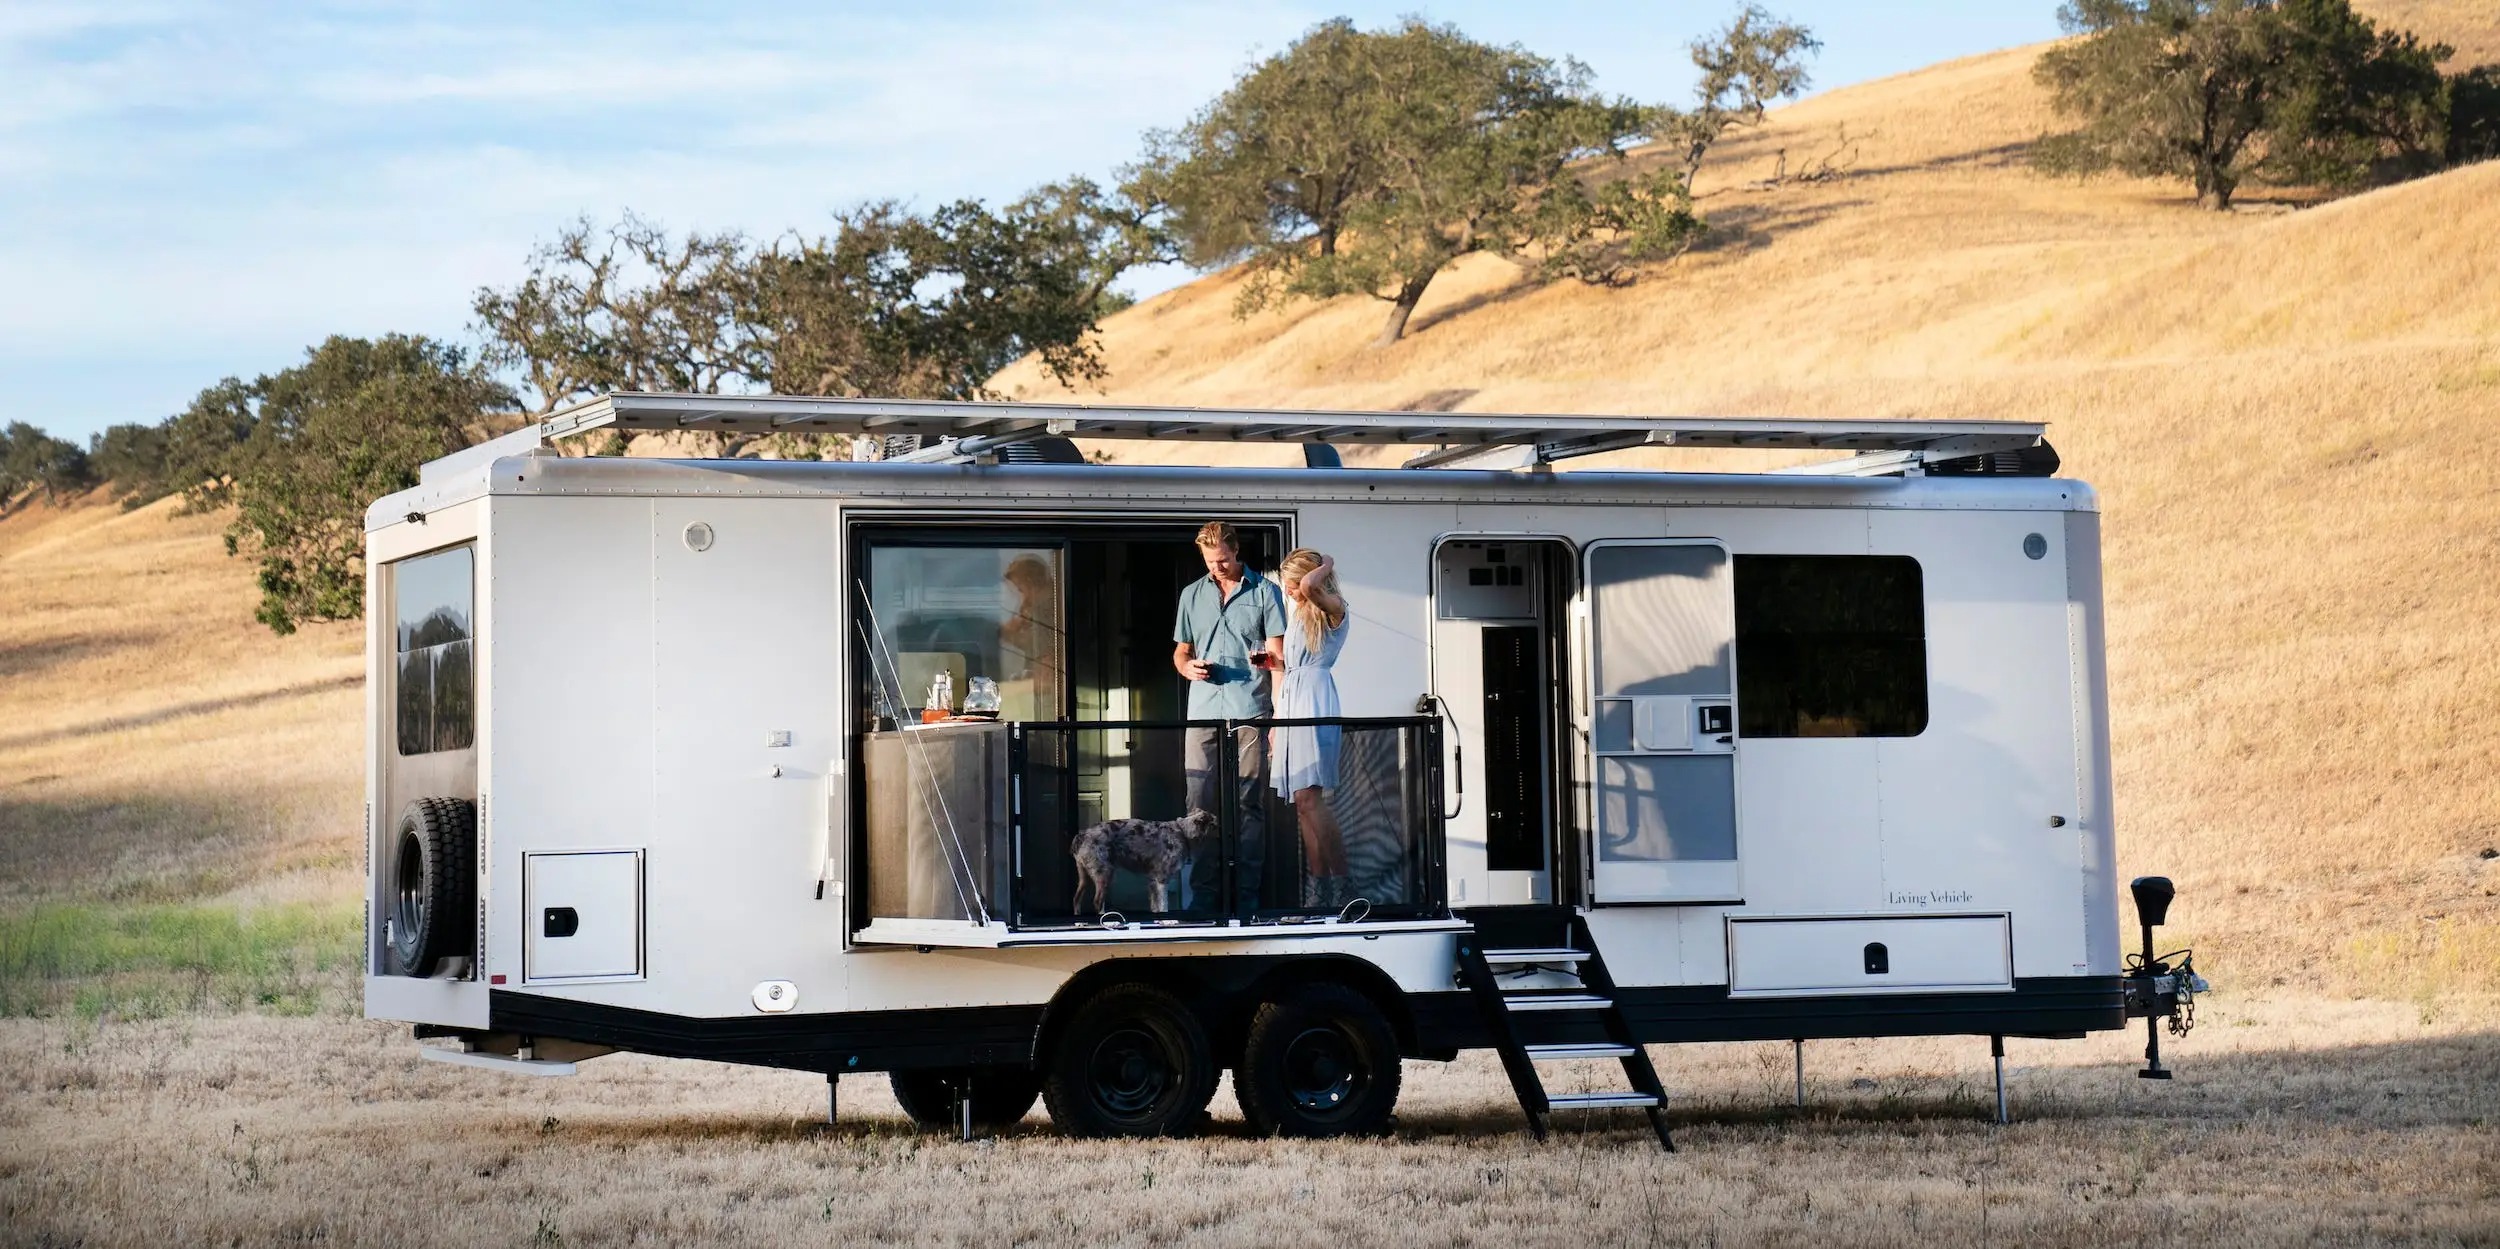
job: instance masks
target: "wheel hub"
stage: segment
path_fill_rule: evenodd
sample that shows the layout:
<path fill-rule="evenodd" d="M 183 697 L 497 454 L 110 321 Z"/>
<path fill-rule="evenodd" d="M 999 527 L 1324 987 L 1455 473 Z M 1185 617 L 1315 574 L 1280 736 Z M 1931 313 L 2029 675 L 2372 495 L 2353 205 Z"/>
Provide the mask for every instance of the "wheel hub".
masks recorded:
<path fill-rule="evenodd" d="M 1300 1032 L 1287 1043 L 1283 1061 L 1286 1090 L 1293 1103 L 1304 1112 L 1323 1115 L 1340 1109 L 1353 1102 L 1367 1081 L 1348 1036 L 1333 1027 L 1313 1027 Z"/>
<path fill-rule="evenodd" d="M 401 837 L 396 863 L 392 942 L 405 958 L 413 959 L 418 951 L 420 934 L 424 922 L 425 887 L 422 849 L 413 833 Z"/>
<path fill-rule="evenodd" d="M 1128 1120 L 1149 1116 L 1174 1083 L 1174 1061 L 1160 1038 L 1140 1026 L 1111 1031 L 1098 1042 L 1089 1068 L 1095 1101 L 1108 1113 Z"/>

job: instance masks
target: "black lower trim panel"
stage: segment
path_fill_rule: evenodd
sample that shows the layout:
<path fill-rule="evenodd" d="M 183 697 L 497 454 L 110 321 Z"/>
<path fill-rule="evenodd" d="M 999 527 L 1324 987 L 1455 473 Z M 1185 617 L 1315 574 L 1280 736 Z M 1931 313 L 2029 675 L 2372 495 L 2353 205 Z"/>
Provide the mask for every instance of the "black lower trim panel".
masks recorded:
<path fill-rule="evenodd" d="M 490 1031 L 571 1040 L 649 1054 L 832 1073 L 866 1072 L 990 1064 L 1028 1064 L 1044 1009 L 1041 1005 L 943 1008 L 898 1011 L 768 1015 L 727 1018 L 691 1018 L 627 1008 L 500 990 L 490 994 Z"/>
<path fill-rule="evenodd" d="M 490 997 L 490 1031 L 582 1042 L 649 1054 L 834 1073 L 1030 1062 L 1045 1009 L 1041 1004 L 806 1015 L 696 1018 L 499 990 Z M 2018 979 L 2013 992 L 1789 998 L 1734 998 L 1722 987 L 1620 987 L 1616 993 L 1636 1037 L 1646 1043 L 1948 1035 L 2051 1036 L 2120 1029 L 2127 1025 L 2118 976 Z M 1416 1054 L 1437 1056 L 1492 1045 L 1472 997 L 1454 991 L 1410 995 Z M 1516 1018 L 1524 1042 L 1603 1041 L 1599 1023 L 1526 1013 Z"/>
<path fill-rule="evenodd" d="M 1933 1035 L 2061 1036 L 2124 1028 L 2126 1022 L 2119 977 L 2053 977 L 2016 980 L 2013 992 L 1874 995 L 1779 998 L 1732 998 L 1724 986 L 1619 987 L 1615 994 L 1636 1037 L 1644 1043 L 1787 1040 Z M 1427 1052 L 1486 1047 L 1492 1044 L 1473 999 L 1461 991 L 1412 996 L 1420 1050 Z M 1527 1043 L 1604 1039 L 1596 1022 L 1579 1023 L 1539 1013 L 1515 1016 Z"/>

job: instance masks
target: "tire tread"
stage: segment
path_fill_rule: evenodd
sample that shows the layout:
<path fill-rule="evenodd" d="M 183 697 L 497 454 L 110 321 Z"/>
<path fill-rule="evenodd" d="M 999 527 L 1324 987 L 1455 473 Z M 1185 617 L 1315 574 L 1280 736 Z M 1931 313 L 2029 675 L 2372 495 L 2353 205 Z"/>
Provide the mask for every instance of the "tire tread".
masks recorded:
<path fill-rule="evenodd" d="M 445 959 L 475 954 L 475 804 L 461 798 L 425 797 L 412 800 L 403 811 L 392 840 L 392 854 L 398 855 L 400 843 L 413 831 L 422 855 L 426 904 L 421 908 L 422 922 L 412 943 L 414 958 L 405 957 L 397 934 L 386 950 L 397 974 L 416 977 L 431 977 Z"/>
<path fill-rule="evenodd" d="M 1077 1136 L 1176 1136 L 1195 1130 L 1203 1121 L 1220 1075 L 1203 1025 L 1178 997 L 1154 985 L 1133 981 L 1112 985 L 1086 1000 L 1043 1063 L 1042 1098 L 1055 1125 L 1062 1131 Z M 1087 1037 L 1105 1016 L 1123 1011 L 1164 1013 L 1179 1024 L 1196 1059 L 1196 1068 L 1171 1112 L 1148 1131 L 1102 1121 L 1092 1111 L 1082 1062 L 1071 1060 L 1079 1041 Z"/>
<path fill-rule="evenodd" d="M 1374 1002 L 1362 992 L 1341 983 L 1320 981 L 1299 985 L 1284 996 L 1262 1002 L 1252 1017 L 1241 1062 L 1234 1072 L 1233 1087 L 1236 1103 L 1253 1134 L 1260 1136 L 1321 1137 L 1380 1134 L 1388 1130 L 1402 1083 L 1402 1066 L 1394 1033 Z M 1280 1094 L 1272 1104 L 1261 1087 L 1265 1053 L 1276 1033 L 1296 1023 L 1296 1016 L 1317 1012 L 1355 1023 L 1366 1034 L 1365 1045 L 1384 1060 L 1373 1068 L 1368 1097 L 1371 1103 L 1363 1112 L 1336 1123 L 1316 1126 L 1295 1118 Z"/>

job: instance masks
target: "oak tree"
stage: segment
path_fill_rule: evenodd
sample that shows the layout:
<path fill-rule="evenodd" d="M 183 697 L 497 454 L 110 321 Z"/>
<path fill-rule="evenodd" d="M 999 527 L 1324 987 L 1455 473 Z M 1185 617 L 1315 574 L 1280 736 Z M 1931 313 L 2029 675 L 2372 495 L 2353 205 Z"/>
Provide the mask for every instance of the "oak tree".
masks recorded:
<path fill-rule="evenodd" d="M 471 443 L 489 413 L 510 408 L 517 399 L 461 349 L 419 336 L 390 335 L 375 341 L 335 336 L 308 351 L 304 364 L 256 380 L 234 398 L 250 416 L 250 432 L 229 456 L 218 497 L 230 497 L 237 509 L 224 537 L 228 552 L 256 558 L 262 599 L 255 616 L 278 634 L 292 633 L 301 622 L 353 618 L 362 615 L 364 514 L 373 499 L 416 485 L 420 465 Z"/>
<path fill-rule="evenodd" d="M 1245 314 L 1282 298 L 1366 294 L 1390 305 L 1377 342 L 1397 342 L 1434 277 L 1459 257 L 1478 251 L 1506 256 L 1541 277 L 1620 282 L 1632 264 L 1674 256 L 1700 236 L 1704 224 L 1691 207 L 1691 172 L 1724 129 L 1805 85 L 1800 57 L 1817 46 L 1808 32 L 1749 7 L 1725 33 L 1694 48 L 1706 78 L 1701 106 L 1688 114 L 1599 94 L 1583 64 L 1471 40 L 1455 27 L 1411 19 L 1388 31 L 1364 32 L 1343 18 L 1315 27 L 1289 48 L 1254 67 L 1181 128 L 1150 135 L 1148 151 L 1125 184 L 1133 200 L 1160 205 L 1180 258 L 1201 269 L 1240 263 L 1248 270 L 1237 310 Z M 1685 162 L 1638 173 L 1622 166 L 1628 148 L 1661 136 L 1683 144 Z"/>
<path fill-rule="evenodd" d="M 890 200 L 839 212 L 828 234 L 789 233 L 762 243 L 735 232 L 678 236 L 631 216 L 607 230 L 579 221 L 534 253 L 524 280 L 507 290 L 481 289 L 473 302 L 488 364 L 520 373 L 539 415 L 609 389 L 726 393 L 742 391 L 976 399 L 999 367 L 1031 353 L 1062 381 L 1095 379 L 1102 368 L 1091 336 L 1100 317 L 1119 303 L 1111 284 L 1129 267 L 1163 256 L 1166 247 L 1145 210 L 1080 178 L 1043 188 L 998 211 L 965 199 L 922 214 Z"/>
<path fill-rule="evenodd" d="M 2438 67 L 2453 51 L 2404 31 L 2381 30 L 2344 0 L 2068 0 L 2060 21 L 2081 38 L 2042 54 L 2034 75 L 2078 128 L 2045 137 L 2034 151 L 2034 163 L 2048 172 L 2083 175 L 2106 171 L 2188 179 L 2205 209 L 2225 210 L 2245 180 L 2346 187 L 2372 177 L 2419 174 L 2455 158 L 2450 123 L 2459 92 L 2472 99 L 2473 74 L 2445 79 Z"/>
<path fill-rule="evenodd" d="M 73 443 L 60 439 L 29 423 L 17 420 L 0 432 L 0 512 L 5 512 L 19 494 L 40 492 L 48 502 L 56 502 L 90 488 L 95 481 L 88 455 Z"/>

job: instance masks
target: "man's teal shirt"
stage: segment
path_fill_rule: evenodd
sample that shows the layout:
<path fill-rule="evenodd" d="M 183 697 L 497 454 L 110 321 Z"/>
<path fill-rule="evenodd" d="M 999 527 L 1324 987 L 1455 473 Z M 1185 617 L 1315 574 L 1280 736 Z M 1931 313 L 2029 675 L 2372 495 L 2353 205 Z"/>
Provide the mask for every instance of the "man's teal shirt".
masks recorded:
<path fill-rule="evenodd" d="M 1248 663 L 1251 650 L 1265 648 L 1266 639 L 1281 636 L 1287 623 L 1282 595 L 1274 582 L 1245 567 L 1241 586 L 1227 601 L 1212 574 L 1190 584 L 1180 593 L 1173 642 L 1190 644 L 1196 657 L 1212 666 L 1207 681 L 1189 681 L 1188 719 L 1253 719 L 1272 714 L 1268 675 Z"/>

